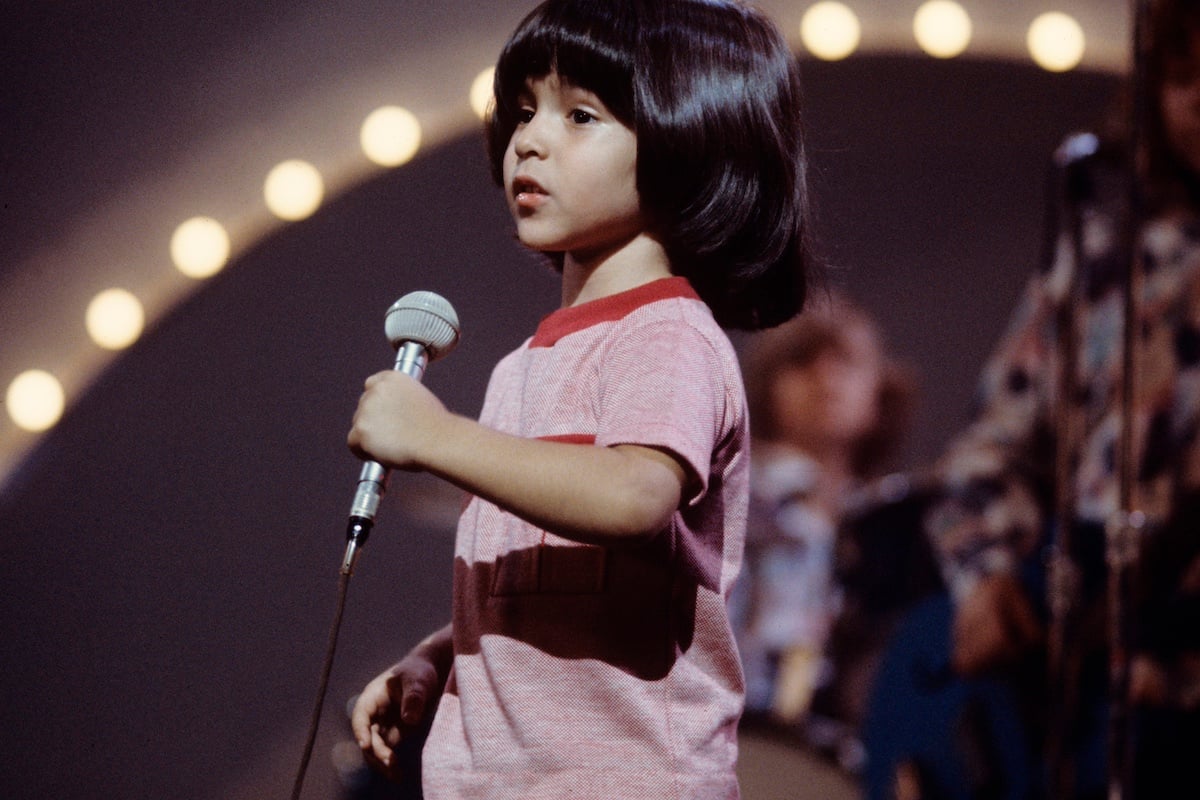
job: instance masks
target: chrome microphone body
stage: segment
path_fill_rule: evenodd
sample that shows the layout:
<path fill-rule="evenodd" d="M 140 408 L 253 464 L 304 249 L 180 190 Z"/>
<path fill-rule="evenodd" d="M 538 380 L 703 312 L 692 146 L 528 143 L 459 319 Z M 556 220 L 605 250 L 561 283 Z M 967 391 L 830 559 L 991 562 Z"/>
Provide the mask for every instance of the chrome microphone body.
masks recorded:
<path fill-rule="evenodd" d="M 385 331 L 397 354 L 393 369 L 421 382 L 428 362 L 449 353 L 456 345 L 459 337 L 459 322 L 455 311 L 448 301 L 433 292 L 421 291 L 408 294 L 396 301 L 389 309 L 385 318 Z M 359 552 L 369 536 L 382 498 L 386 492 L 389 470 L 377 462 L 368 459 L 363 465 L 350 511 L 347 532 L 347 547 L 342 566 L 343 573 L 351 574 Z"/>
<path fill-rule="evenodd" d="M 389 470 L 376 461 L 366 460 L 361 470 L 356 491 L 349 514 L 348 538 L 364 542 L 369 534 L 383 496 L 386 491 Z M 406 341 L 400 345 L 393 369 L 421 382 L 428 360 L 425 345 L 412 341 Z"/>

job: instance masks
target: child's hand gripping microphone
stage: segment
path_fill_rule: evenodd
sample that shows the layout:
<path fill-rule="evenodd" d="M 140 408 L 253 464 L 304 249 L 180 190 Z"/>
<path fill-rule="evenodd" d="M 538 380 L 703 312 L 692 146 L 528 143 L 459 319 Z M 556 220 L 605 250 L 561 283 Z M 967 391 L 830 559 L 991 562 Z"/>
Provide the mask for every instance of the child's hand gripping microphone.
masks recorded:
<path fill-rule="evenodd" d="M 390 306 L 385 317 L 385 333 L 398 354 L 393 368 L 421 382 L 427 363 L 448 354 L 457 344 L 459 337 L 459 321 L 453 306 L 438 294 L 427 291 L 417 291 L 405 295 Z M 372 528 L 379 504 L 386 490 L 388 470 L 377 462 L 368 460 L 363 465 L 349 516 L 347 535 L 348 544 L 342 567 L 342 572 L 352 573 L 359 549 L 364 545 Z"/>

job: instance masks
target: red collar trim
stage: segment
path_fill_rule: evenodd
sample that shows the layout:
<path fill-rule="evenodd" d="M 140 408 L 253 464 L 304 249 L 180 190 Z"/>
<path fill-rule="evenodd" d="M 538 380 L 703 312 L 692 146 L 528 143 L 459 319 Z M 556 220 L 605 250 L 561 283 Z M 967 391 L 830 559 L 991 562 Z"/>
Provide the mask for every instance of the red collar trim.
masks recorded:
<path fill-rule="evenodd" d="M 622 292 L 593 300 L 580 305 L 559 309 L 546 316 L 539 325 L 531 341 L 530 347 L 550 347 L 566 336 L 597 324 L 619 320 L 641 307 L 660 300 L 682 298 L 700 300 L 699 296 L 685 277 L 673 276 L 656 280 Z"/>

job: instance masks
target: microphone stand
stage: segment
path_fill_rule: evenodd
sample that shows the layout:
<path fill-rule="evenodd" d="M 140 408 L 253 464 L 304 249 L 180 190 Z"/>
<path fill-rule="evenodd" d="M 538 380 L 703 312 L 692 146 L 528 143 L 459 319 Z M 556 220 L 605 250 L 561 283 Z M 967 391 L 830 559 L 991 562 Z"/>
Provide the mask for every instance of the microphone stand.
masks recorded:
<path fill-rule="evenodd" d="M 1148 96 L 1147 65 L 1150 32 L 1150 0 L 1132 0 L 1132 114 L 1129 147 L 1128 178 L 1128 208 L 1125 240 L 1129 248 L 1124 302 L 1123 365 L 1121 388 L 1121 426 L 1119 448 L 1119 485 L 1120 509 L 1106 528 L 1109 681 L 1108 690 L 1109 711 L 1107 744 L 1108 800 L 1125 800 L 1131 789 L 1132 765 L 1132 743 L 1130 733 L 1130 636 L 1134 622 L 1129 604 L 1138 567 L 1145 516 L 1138 508 L 1137 485 L 1137 445 L 1134 435 L 1138 360 L 1137 348 L 1144 266 L 1141 238 L 1145 212 L 1144 186 L 1146 145 L 1145 122 L 1150 104 L 1157 99 Z"/>
<path fill-rule="evenodd" d="M 1057 387 L 1054 406 L 1055 441 L 1053 538 L 1049 553 L 1047 591 L 1050 617 L 1047 638 L 1047 660 L 1048 714 L 1045 747 L 1047 780 L 1053 797 L 1068 800 L 1074 795 L 1074 761 L 1070 753 L 1070 734 L 1078 709 L 1078 676 L 1081 654 L 1079 639 L 1069 635 L 1080 624 L 1082 579 L 1073 549 L 1077 502 L 1074 474 L 1078 464 L 1080 427 L 1075 402 L 1078 391 L 1078 335 L 1076 313 L 1082 299 L 1081 271 L 1084 267 L 1080 204 L 1093 199 L 1087 170 L 1089 160 L 1098 150 L 1098 140 L 1093 134 L 1078 134 L 1065 140 L 1054 156 L 1055 210 L 1063 222 L 1049 221 L 1048 258 L 1053 259 L 1060 223 L 1067 229 L 1071 249 L 1072 267 L 1057 314 Z"/>
<path fill-rule="evenodd" d="M 1106 756 L 1107 800 L 1126 800 L 1131 794 L 1133 742 L 1130 733 L 1130 644 L 1134 622 L 1130 604 L 1138 569 L 1145 516 L 1138 506 L 1136 420 L 1138 354 L 1137 347 L 1144 269 L 1141 235 L 1145 214 L 1145 123 L 1150 101 L 1146 64 L 1150 45 L 1150 0 L 1130 0 L 1132 25 L 1131 54 L 1132 59 L 1130 124 L 1126 161 L 1126 210 L 1122 240 L 1127 250 L 1124 292 L 1120 393 L 1120 426 L 1117 455 L 1119 509 L 1105 525 L 1108 678 Z M 1079 288 L 1083 264 L 1078 199 L 1071 193 L 1070 154 L 1065 146 L 1058 155 L 1066 190 L 1061 197 L 1070 231 L 1075 263 L 1057 325 L 1060 331 L 1058 385 L 1055 419 L 1057 445 L 1055 467 L 1055 538 L 1051 552 L 1048 588 L 1051 617 L 1047 652 L 1049 687 L 1060 692 L 1051 707 L 1046 746 L 1049 785 L 1055 797 L 1065 800 L 1074 796 L 1075 760 L 1069 756 L 1069 732 L 1078 711 L 1078 671 L 1081 665 L 1080 642 L 1072 642 L 1068 629 L 1081 621 L 1081 574 L 1071 551 L 1076 507 L 1074 474 L 1078 466 L 1078 419 L 1072 404 L 1078 388 L 1077 360 L 1079 344 L 1074 315 L 1082 299 Z"/>

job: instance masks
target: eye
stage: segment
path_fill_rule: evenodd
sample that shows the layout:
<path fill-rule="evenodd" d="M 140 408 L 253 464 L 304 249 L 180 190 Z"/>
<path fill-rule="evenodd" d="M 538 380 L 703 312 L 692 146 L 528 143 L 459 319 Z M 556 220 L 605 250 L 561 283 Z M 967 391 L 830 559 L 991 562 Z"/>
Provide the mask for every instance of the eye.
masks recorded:
<path fill-rule="evenodd" d="M 533 118 L 536 110 L 531 107 L 525 106 L 519 109 L 516 116 L 516 120 L 518 124 L 528 124 Z"/>
<path fill-rule="evenodd" d="M 586 124 L 595 120 L 595 117 L 590 112 L 580 109 L 573 109 L 570 114 L 572 121 L 577 124 Z"/>

